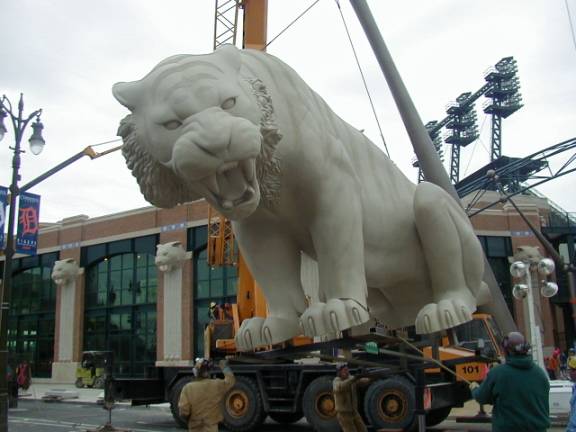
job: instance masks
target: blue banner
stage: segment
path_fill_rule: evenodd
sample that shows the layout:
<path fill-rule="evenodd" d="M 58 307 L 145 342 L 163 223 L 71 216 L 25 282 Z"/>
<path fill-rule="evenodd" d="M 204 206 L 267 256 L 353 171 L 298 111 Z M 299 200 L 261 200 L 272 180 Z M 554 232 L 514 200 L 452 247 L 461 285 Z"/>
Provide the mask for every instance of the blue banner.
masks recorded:
<path fill-rule="evenodd" d="M 5 243 L 5 235 L 4 231 L 7 220 L 7 215 L 6 210 L 8 202 L 8 188 L 0 186 L 0 250 L 5 248 L 4 241 Z"/>
<path fill-rule="evenodd" d="M 32 255 L 36 255 L 37 245 L 37 240 L 39 228 L 39 219 L 40 197 L 41 196 L 25 192 L 24 192 L 19 195 L 18 223 L 17 234 L 15 249 L 17 253 Z"/>

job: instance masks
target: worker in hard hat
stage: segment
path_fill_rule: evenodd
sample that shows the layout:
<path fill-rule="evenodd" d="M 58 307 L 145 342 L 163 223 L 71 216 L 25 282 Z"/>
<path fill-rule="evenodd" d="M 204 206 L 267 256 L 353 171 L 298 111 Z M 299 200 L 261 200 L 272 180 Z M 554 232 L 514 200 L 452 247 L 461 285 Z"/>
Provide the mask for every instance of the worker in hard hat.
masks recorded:
<path fill-rule="evenodd" d="M 357 394 L 355 382 L 355 377 L 351 376 L 347 363 L 337 365 L 337 375 L 333 382 L 333 390 L 337 419 L 343 432 L 366 432 L 367 429 L 357 409 Z"/>
<path fill-rule="evenodd" d="M 511 332 L 504 339 L 502 344 L 506 355 L 506 363 L 492 368 L 486 378 L 479 387 L 475 382 L 471 384 L 472 395 L 480 404 L 493 404 L 492 419 L 492 432 L 524 431 L 529 432 L 545 432 L 550 425 L 549 414 L 549 390 L 550 386 L 548 377 L 542 368 L 535 364 L 530 353 L 530 346 L 521 333 Z"/>
<path fill-rule="evenodd" d="M 195 379 L 183 387 L 178 404 L 180 416 L 187 420 L 188 428 L 189 432 L 218 432 L 218 423 L 223 420 L 223 411 L 222 402 L 226 394 L 232 387 L 236 381 L 233 373 L 226 360 L 221 360 L 219 366 L 224 374 L 224 379 L 210 378 L 210 368 L 211 364 L 209 360 L 201 358 L 196 361 L 194 369 Z"/>

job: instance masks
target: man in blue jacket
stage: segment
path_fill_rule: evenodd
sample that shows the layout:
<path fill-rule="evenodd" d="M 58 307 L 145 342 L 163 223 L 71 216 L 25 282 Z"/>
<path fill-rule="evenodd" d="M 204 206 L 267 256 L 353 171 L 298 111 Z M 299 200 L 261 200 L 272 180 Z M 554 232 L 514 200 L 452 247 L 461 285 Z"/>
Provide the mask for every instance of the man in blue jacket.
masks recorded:
<path fill-rule="evenodd" d="M 550 425 L 549 416 L 549 380 L 542 368 L 535 364 L 530 354 L 530 346 L 525 340 L 522 334 L 516 332 L 512 332 L 504 339 L 503 344 L 506 355 L 506 363 L 493 368 L 479 387 L 472 389 L 472 396 L 481 404 L 492 404 L 492 432 L 509 432 L 513 431 L 532 432 L 545 432 Z"/>

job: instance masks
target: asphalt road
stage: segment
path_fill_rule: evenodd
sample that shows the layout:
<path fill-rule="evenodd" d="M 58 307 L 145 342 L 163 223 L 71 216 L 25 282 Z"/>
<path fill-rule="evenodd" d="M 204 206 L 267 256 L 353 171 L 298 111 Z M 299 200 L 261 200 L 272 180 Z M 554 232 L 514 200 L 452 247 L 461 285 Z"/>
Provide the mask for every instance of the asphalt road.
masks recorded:
<path fill-rule="evenodd" d="M 8 428 L 10 432 L 77 432 L 97 429 L 108 421 L 108 412 L 98 405 L 91 404 L 56 402 L 49 403 L 38 400 L 20 400 L 17 408 L 9 410 L 9 423 Z M 112 425 L 117 428 L 124 428 L 133 432 L 184 432 L 177 428 L 168 409 L 156 407 L 151 408 L 139 407 L 119 406 L 112 411 Z M 458 424 L 452 421 L 447 421 L 429 431 L 473 432 L 490 431 L 492 426 L 488 424 L 473 425 L 467 424 Z M 270 419 L 258 431 L 267 432 L 312 432 L 312 428 L 303 420 L 293 425 L 288 426 L 275 423 Z M 548 430 L 556 432 L 564 431 L 566 427 L 555 427 Z"/>

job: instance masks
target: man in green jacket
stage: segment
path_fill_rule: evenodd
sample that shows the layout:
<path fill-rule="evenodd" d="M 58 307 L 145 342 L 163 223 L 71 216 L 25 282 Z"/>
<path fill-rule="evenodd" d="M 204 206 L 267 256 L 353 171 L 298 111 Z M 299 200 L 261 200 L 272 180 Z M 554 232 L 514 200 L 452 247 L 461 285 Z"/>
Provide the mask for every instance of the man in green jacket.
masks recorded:
<path fill-rule="evenodd" d="M 473 398 L 481 404 L 492 404 L 492 432 L 509 432 L 513 431 L 532 432 L 545 432 L 550 425 L 549 416 L 549 380 L 542 368 L 535 364 L 529 352 L 531 347 L 525 340 L 522 334 L 513 331 L 504 340 L 503 344 L 506 354 L 506 363 L 493 368 L 479 387 L 474 388 L 474 382 L 471 386 Z"/>

